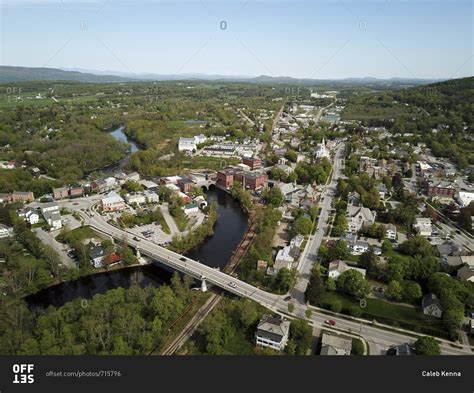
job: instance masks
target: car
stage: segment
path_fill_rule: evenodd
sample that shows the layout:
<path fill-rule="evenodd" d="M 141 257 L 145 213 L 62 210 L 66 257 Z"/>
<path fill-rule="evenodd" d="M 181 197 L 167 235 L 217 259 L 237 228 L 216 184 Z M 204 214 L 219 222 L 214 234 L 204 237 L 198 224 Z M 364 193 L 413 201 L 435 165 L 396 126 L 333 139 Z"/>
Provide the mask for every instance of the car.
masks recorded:
<path fill-rule="evenodd" d="M 182 260 L 184 263 L 187 259 L 185 257 L 181 257 L 179 258 L 181 262 Z"/>
<path fill-rule="evenodd" d="M 235 288 L 238 286 L 233 282 L 232 281 L 227 284 L 227 285 L 231 287 L 231 288 Z"/>
<path fill-rule="evenodd" d="M 290 295 L 286 296 L 283 300 L 285 301 L 289 301 L 291 298 L 291 296 Z"/>
<path fill-rule="evenodd" d="M 133 239 L 134 240 L 138 242 L 139 241 L 141 240 L 136 236 L 134 236 Z"/>
<path fill-rule="evenodd" d="M 331 326 L 335 326 L 336 325 L 336 321 L 334 320 L 325 320 L 324 323 Z"/>
<path fill-rule="evenodd" d="M 454 231 L 458 234 L 461 234 L 461 231 L 459 230 Z"/>

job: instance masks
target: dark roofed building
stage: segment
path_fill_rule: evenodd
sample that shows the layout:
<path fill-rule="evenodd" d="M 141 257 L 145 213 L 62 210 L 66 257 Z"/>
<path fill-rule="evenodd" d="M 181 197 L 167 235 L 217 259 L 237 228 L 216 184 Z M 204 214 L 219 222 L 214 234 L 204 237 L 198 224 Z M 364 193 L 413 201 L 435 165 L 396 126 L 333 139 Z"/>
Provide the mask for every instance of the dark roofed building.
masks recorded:
<path fill-rule="evenodd" d="M 275 317 L 270 315 L 264 315 L 258 325 L 256 335 L 256 346 L 268 347 L 278 351 L 283 350 L 288 340 L 289 332 L 290 322 L 279 317 Z"/>
<path fill-rule="evenodd" d="M 437 318 L 441 318 L 443 312 L 442 308 L 441 303 L 435 294 L 432 293 L 425 295 L 422 300 L 422 304 L 423 314 L 433 316 Z"/>

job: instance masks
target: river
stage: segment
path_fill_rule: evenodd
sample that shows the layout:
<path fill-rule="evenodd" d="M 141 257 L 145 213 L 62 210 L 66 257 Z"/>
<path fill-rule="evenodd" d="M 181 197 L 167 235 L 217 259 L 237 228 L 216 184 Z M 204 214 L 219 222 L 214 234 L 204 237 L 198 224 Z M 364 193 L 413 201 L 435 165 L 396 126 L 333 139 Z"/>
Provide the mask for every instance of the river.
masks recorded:
<path fill-rule="evenodd" d="M 132 267 L 104 273 L 100 273 L 80 278 L 77 280 L 65 282 L 42 290 L 26 298 L 27 303 L 32 310 L 42 310 L 50 305 L 58 307 L 77 298 L 89 299 L 96 295 L 118 287 L 127 288 L 134 284 L 144 287 L 150 285 L 157 287 L 165 283 L 169 283 L 172 273 L 168 269 L 153 265 L 141 267 Z M 209 266 L 223 268 L 228 262 L 233 252 L 242 239 L 248 227 L 248 216 L 242 212 L 239 204 L 227 193 L 219 189 L 211 187 L 207 194 L 207 202 L 217 201 L 219 216 L 214 228 L 215 233 L 200 246 L 186 255 Z"/>

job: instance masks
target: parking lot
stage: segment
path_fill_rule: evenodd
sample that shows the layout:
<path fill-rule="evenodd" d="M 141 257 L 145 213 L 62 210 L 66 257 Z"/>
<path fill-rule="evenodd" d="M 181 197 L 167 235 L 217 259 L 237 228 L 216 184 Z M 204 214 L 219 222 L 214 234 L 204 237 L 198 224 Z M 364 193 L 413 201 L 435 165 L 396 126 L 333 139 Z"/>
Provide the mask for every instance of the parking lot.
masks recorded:
<path fill-rule="evenodd" d="M 131 228 L 128 230 L 139 237 L 144 238 L 157 244 L 162 245 L 171 241 L 172 235 L 165 234 L 157 223 L 150 224 Z"/>

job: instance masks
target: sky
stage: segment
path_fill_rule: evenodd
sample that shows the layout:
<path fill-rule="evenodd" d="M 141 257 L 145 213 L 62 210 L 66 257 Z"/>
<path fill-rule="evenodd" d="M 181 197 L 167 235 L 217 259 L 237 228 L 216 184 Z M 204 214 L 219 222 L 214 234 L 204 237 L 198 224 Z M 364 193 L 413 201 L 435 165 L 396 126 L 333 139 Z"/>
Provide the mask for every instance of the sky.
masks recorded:
<path fill-rule="evenodd" d="M 442 79 L 472 76 L 474 68 L 473 49 L 473 0 L 432 1 L 428 0 L 324 0 L 303 1 L 241 0 L 174 0 L 1 0 L 1 44 L 0 61 L 2 65 L 80 69 L 127 73 L 186 74 L 195 73 L 254 76 L 262 75 L 320 79 L 335 79 L 353 77 L 368 77 L 387 78 L 396 77 Z"/>

